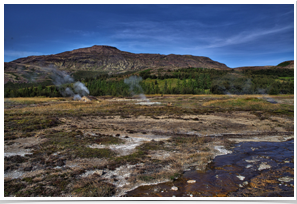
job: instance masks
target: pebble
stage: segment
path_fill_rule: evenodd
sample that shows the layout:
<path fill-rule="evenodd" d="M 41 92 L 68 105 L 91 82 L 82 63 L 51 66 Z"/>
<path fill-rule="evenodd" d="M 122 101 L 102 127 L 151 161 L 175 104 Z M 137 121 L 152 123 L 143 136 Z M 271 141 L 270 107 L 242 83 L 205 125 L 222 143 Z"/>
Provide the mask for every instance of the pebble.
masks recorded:
<path fill-rule="evenodd" d="M 278 178 L 279 181 L 284 182 L 290 182 L 290 181 L 295 179 L 288 177 L 281 177 L 283 178 Z"/>
<path fill-rule="evenodd" d="M 254 165 L 247 165 L 246 168 L 250 168 Z"/>
<path fill-rule="evenodd" d="M 262 170 L 271 168 L 270 164 L 269 166 L 266 162 L 262 163 L 261 163 L 258 169 L 259 171 Z"/>
<path fill-rule="evenodd" d="M 192 193 L 191 195 L 190 193 L 190 197 L 193 197 Z"/>
<path fill-rule="evenodd" d="M 171 190 L 177 191 L 178 189 L 178 187 L 174 186 L 170 188 L 172 189 Z"/>
<path fill-rule="evenodd" d="M 196 183 L 196 180 L 188 180 L 187 183 Z"/>
<path fill-rule="evenodd" d="M 244 176 L 238 175 L 237 178 L 241 180 L 244 180 L 246 178 Z"/>

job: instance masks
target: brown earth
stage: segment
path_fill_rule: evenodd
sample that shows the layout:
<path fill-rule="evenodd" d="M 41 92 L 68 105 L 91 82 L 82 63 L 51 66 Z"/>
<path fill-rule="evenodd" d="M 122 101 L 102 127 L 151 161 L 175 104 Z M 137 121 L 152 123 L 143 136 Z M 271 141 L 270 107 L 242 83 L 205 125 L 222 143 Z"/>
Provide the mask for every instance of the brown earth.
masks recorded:
<path fill-rule="evenodd" d="M 202 105 L 214 99 L 218 101 L 235 96 L 191 96 L 177 96 L 182 100 L 177 100 L 175 96 L 165 97 L 150 97 L 150 101 L 161 101 L 161 105 L 146 106 L 136 105 L 137 100 L 109 99 L 100 99 L 99 102 L 45 101 L 47 106 L 37 105 L 9 106 L 5 111 L 5 176 L 5 196 L 85 196 L 123 196 L 126 192 L 143 185 L 150 185 L 171 180 L 180 176 L 183 171 L 190 168 L 203 172 L 210 161 L 218 155 L 230 153 L 234 142 L 251 141 L 283 141 L 294 138 L 293 126 L 295 121 L 291 116 L 279 114 L 265 114 L 262 109 L 257 112 L 241 110 L 208 110 L 202 111 Z M 30 120 L 35 123 L 34 118 L 31 118 L 31 114 L 50 118 L 54 116 L 59 123 L 51 123 L 47 126 L 34 126 L 38 129 L 23 132 L 13 124 L 27 128 L 26 123 Z M 265 105 L 274 108 L 295 104 L 293 97 L 282 96 L 273 98 L 281 104 Z M 100 154 L 109 151 L 107 155 L 93 157 L 89 152 L 97 153 L 98 150 Z M 261 188 L 260 181 L 255 178 L 250 184 Z M 201 111 L 194 114 L 189 111 L 193 107 L 200 107 Z M 221 192 L 220 196 L 227 196 L 226 192 Z M 168 107 L 168 102 L 172 102 L 172 106 Z M 98 190 L 93 192 L 90 187 Z"/>

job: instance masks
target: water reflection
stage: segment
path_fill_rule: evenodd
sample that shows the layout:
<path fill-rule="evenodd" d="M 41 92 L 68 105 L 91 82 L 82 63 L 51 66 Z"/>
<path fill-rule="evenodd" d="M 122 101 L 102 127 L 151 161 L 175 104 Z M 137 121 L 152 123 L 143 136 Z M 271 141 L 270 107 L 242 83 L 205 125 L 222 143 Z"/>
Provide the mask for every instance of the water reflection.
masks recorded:
<path fill-rule="evenodd" d="M 232 154 L 217 156 L 207 167 L 206 172 L 192 171 L 188 171 L 184 173 L 183 177 L 175 181 L 151 186 L 143 186 L 127 193 L 127 196 L 142 196 L 149 197 L 158 196 L 163 197 L 170 196 L 168 197 L 177 196 L 182 197 L 197 196 L 201 197 L 228 196 L 236 197 L 247 196 L 294 196 L 294 140 L 282 142 L 244 142 L 236 144 Z M 178 191 L 171 191 L 172 186 L 178 187 Z M 188 180 L 196 180 L 196 183 L 187 183 Z"/>

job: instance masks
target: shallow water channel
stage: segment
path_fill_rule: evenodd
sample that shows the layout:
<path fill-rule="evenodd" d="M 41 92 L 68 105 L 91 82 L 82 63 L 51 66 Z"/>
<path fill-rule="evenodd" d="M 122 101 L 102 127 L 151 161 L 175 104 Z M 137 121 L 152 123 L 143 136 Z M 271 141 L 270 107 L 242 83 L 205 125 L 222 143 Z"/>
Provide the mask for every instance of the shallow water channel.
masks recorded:
<path fill-rule="evenodd" d="M 193 170 L 189 171 L 185 171 L 182 177 L 174 181 L 155 185 L 146 186 L 142 186 L 127 193 L 126 196 L 161 197 L 170 197 L 174 196 L 179 197 L 205 197 L 226 196 L 235 197 L 248 196 L 252 197 L 261 196 L 278 196 L 289 197 L 294 196 L 294 140 L 282 142 L 243 142 L 236 144 L 234 148 L 230 154 L 218 156 L 208 165 L 205 172 Z M 171 190 L 173 186 L 179 187 L 177 191 Z M 196 180 L 196 183 L 187 183 L 188 180 Z"/>

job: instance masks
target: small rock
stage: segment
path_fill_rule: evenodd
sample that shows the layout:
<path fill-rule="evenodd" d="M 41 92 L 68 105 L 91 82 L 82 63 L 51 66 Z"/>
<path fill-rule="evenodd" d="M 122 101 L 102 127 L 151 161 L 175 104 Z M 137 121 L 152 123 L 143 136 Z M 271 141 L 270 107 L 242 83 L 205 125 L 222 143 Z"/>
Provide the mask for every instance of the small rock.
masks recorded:
<path fill-rule="evenodd" d="M 244 186 L 248 185 L 248 181 L 246 181 L 244 182 L 243 183 Z"/>
<path fill-rule="evenodd" d="M 187 183 L 196 183 L 196 180 L 188 180 Z"/>
<path fill-rule="evenodd" d="M 104 175 L 103 174 L 103 170 L 96 170 L 95 169 L 94 174 L 96 174 L 100 176 Z"/>
<path fill-rule="evenodd" d="M 262 170 L 271 168 L 270 164 L 269 166 L 266 162 L 262 163 L 261 163 L 258 169 L 259 171 Z"/>
<path fill-rule="evenodd" d="M 246 168 L 250 168 L 254 165 L 250 165 L 250 164 L 246 166 Z"/>
<path fill-rule="evenodd" d="M 290 182 L 290 181 L 295 179 L 288 177 L 281 177 L 283 178 L 278 178 L 279 181 L 284 182 Z"/>
<path fill-rule="evenodd" d="M 238 175 L 237 178 L 241 180 L 244 180 L 246 178 L 244 176 Z"/>
<path fill-rule="evenodd" d="M 174 186 L 170 188 L 172 189 L 171 190 L 177 191 L 178 189 L 178 187 Z"/>
<path fill-rule="evenodd" d="M 190 193 L 190 197 L 193 197 L 192 193 L 191 195 Z"/>
<path fill-rule="evenodd" d="M 217 175 L 214 177 L 218 178 L 220 176 Z"/>
<path fill-rule="evenodd" d="M 239 187 L 242 188 L 243 187 L 242 184 L 239 184 Z"/>

